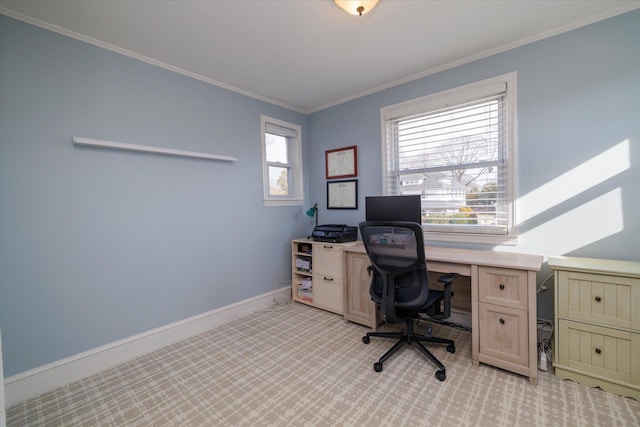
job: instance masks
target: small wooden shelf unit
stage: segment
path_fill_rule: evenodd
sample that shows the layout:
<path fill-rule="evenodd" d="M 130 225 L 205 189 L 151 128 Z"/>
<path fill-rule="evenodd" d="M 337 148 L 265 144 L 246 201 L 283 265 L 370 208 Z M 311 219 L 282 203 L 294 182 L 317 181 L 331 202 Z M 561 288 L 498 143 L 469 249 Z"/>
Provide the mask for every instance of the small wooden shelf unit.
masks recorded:
<path fill-rule="evenodd" d="M 343 256 L 343 249 L 357 242 L 341 243 L 334 243 L 320 242 L 304 239 L 292 240 L 292 300 L 343 315 L 344 311 L 343 282 L 344 269 Z"/>

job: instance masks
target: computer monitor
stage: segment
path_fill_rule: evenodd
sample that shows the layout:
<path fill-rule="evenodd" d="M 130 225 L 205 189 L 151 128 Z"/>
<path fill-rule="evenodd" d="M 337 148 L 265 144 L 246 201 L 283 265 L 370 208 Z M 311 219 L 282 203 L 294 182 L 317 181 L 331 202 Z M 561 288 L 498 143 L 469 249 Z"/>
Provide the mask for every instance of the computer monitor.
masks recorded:
<path fill-rule="evenodd" d="M 395 196 L 367 196 L 365 199 L 365 212 L 367 221 L 407 221 L 414 222 L 421 224 L 421 195 L 397 195 Z"/>

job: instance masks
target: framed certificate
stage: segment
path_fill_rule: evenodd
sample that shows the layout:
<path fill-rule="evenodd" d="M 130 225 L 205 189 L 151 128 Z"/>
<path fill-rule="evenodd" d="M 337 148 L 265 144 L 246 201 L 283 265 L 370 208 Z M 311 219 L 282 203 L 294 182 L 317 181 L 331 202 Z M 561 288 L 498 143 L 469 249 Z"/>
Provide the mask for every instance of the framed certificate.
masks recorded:
<path fill-rule="evenodd" d="M 337 181 L 327 182 L 327 209 L 357 209 L 358 194 L 357 193 L 357 180 L 344 180 L 342 181 Z"/>
<path fill-rule="evenodd" d="M 355 146 L 342 148 L 325 151 L 326 171 L 326 179 L 332 179 L 352 177 L 357 177 L 357 146 Z"/>

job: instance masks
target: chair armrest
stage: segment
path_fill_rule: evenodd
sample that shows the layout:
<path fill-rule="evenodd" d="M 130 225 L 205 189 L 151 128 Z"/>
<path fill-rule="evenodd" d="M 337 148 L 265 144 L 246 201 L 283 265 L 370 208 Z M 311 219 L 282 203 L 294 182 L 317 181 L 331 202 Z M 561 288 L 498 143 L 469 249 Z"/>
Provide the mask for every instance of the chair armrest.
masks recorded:
<path fill-rule="evenodd" d="M 443 294 L 444 292 L 444 312 L 440 315 L 435 316 L 435 318 L 442 319 L 450 318 L 451 298 L 453 294 L 451 288 L 452 282 L 461 275 L 457 273 L 449 273 L 439 277 L 438 282 L 444 284 Z"/>
<path fill-rule="evenodd" d="M 442 283 L 446 285 L 449 285 L 456 279 L 461 275 L 457 273 L 449 273 L 444 275 L 443 275 L 438 278 L 438 282 Z"/>

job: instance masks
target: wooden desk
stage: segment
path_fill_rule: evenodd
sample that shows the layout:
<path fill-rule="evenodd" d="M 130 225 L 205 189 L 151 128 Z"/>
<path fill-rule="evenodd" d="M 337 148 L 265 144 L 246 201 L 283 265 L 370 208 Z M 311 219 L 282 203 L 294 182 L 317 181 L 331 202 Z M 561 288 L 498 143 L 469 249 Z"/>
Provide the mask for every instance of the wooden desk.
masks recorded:
<path fill-rule="evenodd" d="M 527 376 L 532 384 L 537 384 L 537 330 L 536 271 L 540 271 L 543 255 L 479 250 L 460 249 L 428 246 L 424 248 L 429 272 L 449 273 L 453 272 L 470 277 L 472 318 L 472 360 L 474 364 L 484 363 Z M 344 315 L 345 319 L 374 328 L 379 324 L 379 316 L 369 295 L 370 277 L 366 269 L 370 265 L 364 247 L 361 243 L 344 248 Z"/>

